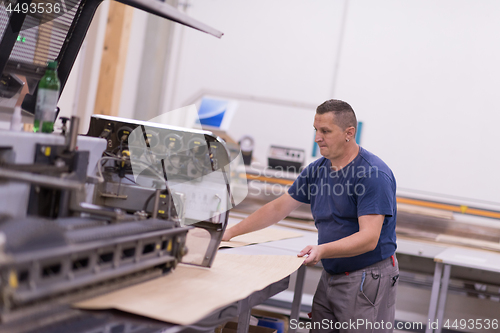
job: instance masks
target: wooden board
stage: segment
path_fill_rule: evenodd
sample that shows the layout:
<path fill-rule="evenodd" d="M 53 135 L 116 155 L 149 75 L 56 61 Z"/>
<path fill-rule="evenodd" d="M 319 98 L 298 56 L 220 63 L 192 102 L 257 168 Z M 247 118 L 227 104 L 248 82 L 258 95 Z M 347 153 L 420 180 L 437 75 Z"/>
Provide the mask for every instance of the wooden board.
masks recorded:
<path fill-rule="evenodd" d="M 133 8 L 129 6 L 113 1 L 110 4 L 106 32 L 100 69 L 99 81 L 94 109 L 94 113 L 107 115 L 118 116 L 122 86 L 125 69 L 127 52 L 133 15 Z"/>
<path fill-rule="evenodd" d="M 309 231 L 313 232 L 317 232 L 318 231 L 315 225 L 314 221 L 301 221 L 299 222 L 289 219 L 287 220 L 283 220 L 277 223 L 277 225 L 296 229 Z"/>
<path fill-rule="evenodd" d="M 398 211 L 406 212 L 408 213 L 434 217 L 446 219 L 450 220 L 454 219 L 453 212 L 434 208 L 422 207 L 410 204 L 398 203 L 397 206 Z"/>
<path fill-rule="evenodd" d="M 186 325 L 194 324 L 214 311 L 232 303 L 245 298 L 254 292 L 261 290 L 269 285 L 290 275 L 300 267 L 304 259 L 293 256 L 267 255 L 242 255 L 219 253 L 211 269 L 181 264 L 171 273 L 163 277 L 101 296 L 74 304 L 74 306 L 83 309 L 116 309 L 175 324 Z"/>

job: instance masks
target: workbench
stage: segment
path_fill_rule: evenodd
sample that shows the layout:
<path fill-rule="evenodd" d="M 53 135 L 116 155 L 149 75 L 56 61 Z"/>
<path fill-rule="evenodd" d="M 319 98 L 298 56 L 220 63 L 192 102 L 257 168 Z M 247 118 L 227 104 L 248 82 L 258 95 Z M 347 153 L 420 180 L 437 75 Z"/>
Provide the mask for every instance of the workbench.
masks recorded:
<path fill-rule="evenodd" d="M 68 304 L 56 306 L 38 316 L 25 317 L 18 321 L 0 325 L 0 332 L 62 332 L 89 333 L 114 331 L 121 332 L 148 332 L 152 333 L 163 332 L 173 333 L 180 332 L 212 332 L 218 326 L 235 317 L 239 318 L 240 325 L 237 332 L 247 332 L 250 310 L 270 297 L 288 288 L 290 274 L 299 266 L 302 260 L 292 257 L 284 261 L 280 256 L 255 256 L 249 257 L 219 253 L 219 260 L 211 269 L 185 265 L 166 275 L 84 301 L 77 304 L 85 309 L 90 308 L 80 304 L 87 302 L 98 304 L 97 308 L 90 306 L 91 311 L 71 308 Z M 244 283 L 241 276 L 262 276 L 268 274 L 273 283 L 258 278 Z M 168 314 L 174 324 L 154 319 L 157 314 Z M 131 313 L 114 310 L 123 308 L 119 305 L 125 306 L 125 310 L 131 307 L 137 309 Z M 266 260 L 278 269 L 271 271 L 267 265 L 260 265 Z M 286 266 L 288 277 L 278 266 Z M 212 303 L 220 293 L 217 307 Z M 285 263 L 293 261 L 292 266 Z M 185 301 L 179 303 L 180 297 Z M 227 273 L 234 272 L 234 276 Z M 113 299 L 120 301 L 114 303 Z M 195 311 L 196 308 L 203 311 Z M 107 303 L 106 299 L 112 302 Z"/>
<path fill-rule="evenodd" d="M 299 230 L 293 229 L 302 235 L 302 237 L 287 239 L 241 247 L 220 250 L 228 253 L 241 254 L 266 255 L 297 255 L 302 249 L 308 245 L 312 245 L 317 244 L 317 233 L 311 231 Z M 298 320 L 302 301 L 303 288 L 305 279 L 306 266 L 301 266 L 297 271 L 296 279 L 290 317 L 290 320 L 294 319 Z M 248 328 L 248 318 L 242 317 L 239 321 L 239 326 Z M 290 230 L 289 228 L 275 225 L 270 227 L 285 230 Z M 288 333 L 294 333 L 295 329 L 290 328 Z M 235 222 L 235 221 L 230 218 L 230 222 Z"/>
<path fill-rule="evenodd" d="M 428 318 L 429 322 L 432 323 L 436 320 L 438 324 L 434 330 L 429 324 L 426 329 L 426 333 L 441 333 L 444 323 L 443 321 L 447 295 L 452 266 L 461 267 L 490 272 L 500 273 L 500 253 L 459 247 L 448 247 L 440 252 L 434 257 L 435 267 Z"/>
<path fill-rule="evenodd" d="M 450 276 L 452 266 L 487 272 L 500 273 L 500 253 L 447 245 L 403 237 L 398 237 L 398 243 L 397 254 L 422 258 L 434 263 L 434 272 L 428 311 L 428 321 L 424 325 L 437 320 L 440 325 L 434 330 L 427 324 L 426 333 L 441 333 Z M 282 240 L 227 250 L 233 253 L 244 254 L 296 254 L 307 245 L 317 244 L 317 232 L 293 229 L 303 235 L 301 237 Z M 297 276 L 290 319 L 298 319 L 302 296 L 306 267 L 302 266 L 297 272 Z M 285 228 L 276 225 L 271 228 Z"/>
<path fill-rule="evenodd" d="M 264 289 L 254 293 L 243 299 L 220 308 L 196 323 L 191 325 L 184 326 L 172 324 L 116 310 L 97 310 L 99 311 L 73 309 L 68 306 L 54 308 L 50 314 L 45 313 L 45 318 L 30 318 L 30 321 L 35 320 L 38 324 L 35 330 L 39 333 L 57 333 L 70 332 L 74 333 L 107 332 L 130 332 L 153 333 L 212 332 L 219 325 L 235 317 L 239 317 L 241 323 L 245 318 L 250 319 L 250 310 L 270 297 L 288 288 L 289 277 L 282 280 L 272 284 Z M 0 324 L 0 332 L 10 333 L 33 332 L 33 322 L 28 323 Z M 247 332 L 248 328 L 242 327 L 238 327 L 238 332 Z M 56 318 L 60 319 L 55 323 L 49 323 Z M 51 316 L 51 320 L 46 319 Z"/>
<path fill-rule="evenodd" d="M 127 328 L 131 333 L 140 327 L 145 332 L 155 333 L 160 332 L 176 333 L 181 332 L 212 332 L 215 327 L 233 318 L 238 317 L 238 333 L 247 333 L 251 308 L 262 303 L 271 297 L 287 289 L 289 284 L 290 276 L 271 284 L 265 288 L 235 302 L 228 304 L 207 316 L 194 324 L 185 326 L 171 324 L 115 310 L 93 311 L 72 309 L 68 306 L 54 309 L 54 313 L 59 313 L 60 321 L 55 324 L 48 323 L 41 318 L 39 320 L 41 326 L 36 332 L 65 332 L 69 331 L 77 333 L 95 332 L 96 327 L 104 327 L 110 330 L 119 327 Z M 397 254 L 419 257 L 435 262 L 434 276 L 429 307 L 428 319 L 432 322 L 437 319 L 441 324 L 443 319 L 449 280 L 452 266 L 500 273 L 500 254 L 489 251 L 483 251 L 457 247 L 452 247 L 409 239 L 399 238 Z M 295 255 L 306 246 L 317 243 L 317 232 L 293 229 L 302 235 L 301 237 L 251 245 L 242 247 L 218 250 L 222 253 L 261 255 Z M 302 265 L 297 271 L 296 281 L 294 291 L 290 319 L 298 319 L 301 305 L 306 267 Z M 24 332 L 16 327 L 4 324 L 0 326 L 0 332 Z M 271 228 L 291 230 L 287 227 L 276 225 Z M 434 329 L 427 327 L 426 333 L 432 333 Z M 441 326 L 433 333 L 441 333 Z M 239 222 L 236 218 L 229 222 Z M 288 332 L 293 333 L 293 329 Z"/>

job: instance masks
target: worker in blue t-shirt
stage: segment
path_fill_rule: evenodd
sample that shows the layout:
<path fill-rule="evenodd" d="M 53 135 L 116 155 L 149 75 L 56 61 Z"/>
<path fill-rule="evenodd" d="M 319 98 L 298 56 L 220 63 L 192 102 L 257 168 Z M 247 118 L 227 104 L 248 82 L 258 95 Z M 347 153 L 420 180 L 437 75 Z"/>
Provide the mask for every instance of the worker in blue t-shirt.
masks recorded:
<path fill-rule="evenodd" d="M 396 291 L 399 274 L 398 264 L 395 257 L 396 243 L 396 182 L 392 171 L 381 159 L 359 146 L 355 141 L 357 122 L 354 111 L 348 103 L 338 100 L 330 100 L 318 106 L 314 120 L 315 138 L 323 157 L 313 162 L 302 171 L 287 193 L 267 204 L 224 233 L 223 240 L 229 240 L 235 236 L 264 228 L 281 220 L 303 203 L 309 203 L 318 233 L 318 245 L 308 245 L 297 256 L 306 257 L 304 265 L 315 265 L 321 260 L 324 269 L 313 300 L 311 326 L 311 332 L 392 332 L 394 324 Z"/>

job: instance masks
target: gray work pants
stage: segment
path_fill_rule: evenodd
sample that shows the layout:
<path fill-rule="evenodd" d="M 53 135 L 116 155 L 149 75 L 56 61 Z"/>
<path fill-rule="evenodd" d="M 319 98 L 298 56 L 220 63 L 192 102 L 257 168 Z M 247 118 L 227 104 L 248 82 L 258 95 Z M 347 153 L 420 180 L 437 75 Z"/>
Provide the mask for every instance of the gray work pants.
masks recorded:
<path fill-rule="evenodd" d="M 313 299 L 311 333 L 322 332 L 355 333 L 366 333 L 370 332 L 383 333 L 393 332 L 394 326 L 396 293 L 399 275 L 398 263 L 394 254 L 394 266 L 393 259 L 389 258 L 360 270 L 344 274 L 329 275 L 325 270 L 323 272 Z"/>

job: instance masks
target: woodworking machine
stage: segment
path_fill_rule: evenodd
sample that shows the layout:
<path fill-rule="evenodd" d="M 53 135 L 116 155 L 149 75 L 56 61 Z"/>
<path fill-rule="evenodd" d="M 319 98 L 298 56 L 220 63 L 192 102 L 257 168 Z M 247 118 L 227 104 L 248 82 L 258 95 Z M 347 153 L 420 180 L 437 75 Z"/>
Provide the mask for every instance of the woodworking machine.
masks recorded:
<path fill-rule="evenodd" d="M 230 182 L 230 154 L 223 141 L 208 131 L 185 129 L 115 117 L 93 116 L 87 136 L 76 136 L 77 118 L 73 116 L 71 130 L 65 135 L 0 131 L 0 227 L 0 321 L 8 324 L 30 318 L 58 306 L 156 277 L 167 272 L 181 262 L 209 267 L 213 261 L 227 223 L 229 211 L 234 205 Z"/>
<path fill-rule="evenodd" d="M 230 168 L 233 160 L 223 140 L 207 131 L 178 128 L 156 123 L 93 115 L 87 136 L 78 136 L 79 118 L 64 119 L 60 132 L 52 134 L 19 132 L 0 130 L 0 332 L 115 332 L 117 328 L 127 332 L 163 332 L 167 324 L 102 312 L 98 314 L 69 308 L 73 302 L 121 288 L 165 274 L 182 261 L 210 268 L 227 223 L 228 211 L 235 203 L 230 184 Z M 58 75 L 63 89 L 100 0 L 49 0 L 37 5 L 59 9 L 42 14 L 8 8 L 32 8 L 30 0 L 5 0 L 0 3 L 0 121 L 9 118 L 17 101 L 21 102 L 25 120 L 34 113 L 38 82 L 45 71 L 49 60 L 58 60 Z M 149 0 L 120 0 L 120 2 L 219 37 L 222 33 L 185 15 L 166 3 Z M 29 93 L 21 100 L 23 86 L 27 86 Z"/>
<path fill-rule="evenodd" d="M 188 239 L 190 249 L 196 248 L 198 253 L 190 253 L 183 261 L 204 266 L 210 266 L 220 243 L 228 218 L 228 210 L 235 205 L 230 184 L 230 154 L 225 142 L 210 132 L 201 130 L 179 128 L 161 124 L 93 114 L 87 136 L 106 138 L 107 148 L 97 166 L 102 181 L 95 186 L 93 202 L 99 205 L 134 213 L 140 212 L 150 217 L 177 221 L 180 225 L 194 227 Z"/>

